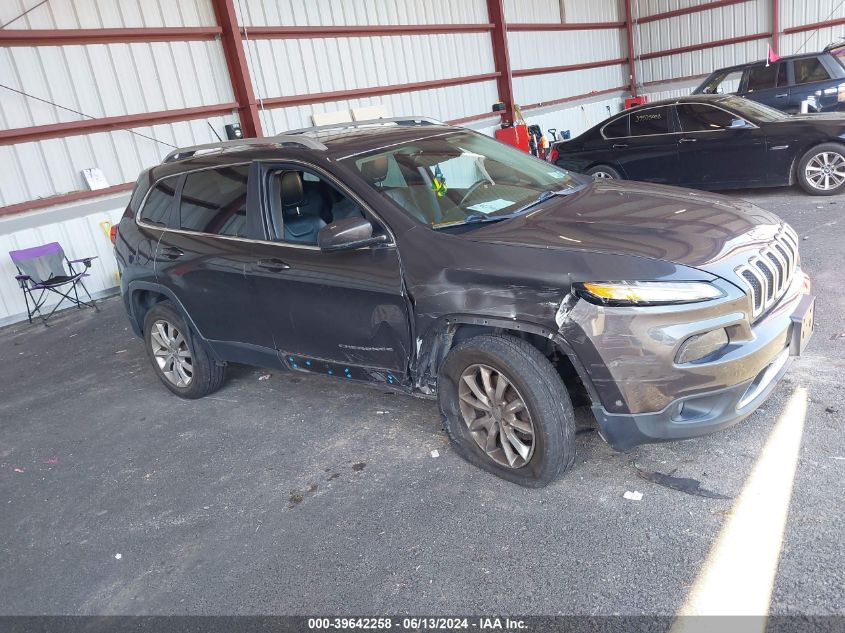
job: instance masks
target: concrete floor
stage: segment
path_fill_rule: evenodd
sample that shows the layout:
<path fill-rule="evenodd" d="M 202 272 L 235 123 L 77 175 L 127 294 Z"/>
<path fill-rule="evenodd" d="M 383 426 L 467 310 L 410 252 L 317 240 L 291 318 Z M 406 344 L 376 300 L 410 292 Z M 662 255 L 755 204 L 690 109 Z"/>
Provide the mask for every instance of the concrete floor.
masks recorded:
<path fill-rule="evenodd" d="M 503 482 L 461 461 L 449 447 L 434 403 L 316 376 L 277 374 L 259 381 L 264 371 L 235 367 L 222 391 L 200 401 L 181 401 L 163 388 L 149 367 L 140 342 L 129 330 L 119 299 L 102 302 L 102 312 L 65 313 L 50 327 L 16 325 L 0 331 L 0 614 L 356 614 L 387 613 L 450 614 L 673 614 L 682 606 L 734 502 L 692 496 L 639 480 L 627 456 L 614 452 L 594 434 L 579 435 L 576 466 L 567 476 L 544 490 L 528 490 Z M 787 190 L 736 194 L 782 215 L 801 233 L 804 265 L 816 283 L 818 326 L 808 350 L 763 408 L 734 429 L 688 442 L 640 447 L 633 455 L 643 467 L 700 479 L 704 487 L 731 495 L 738 494 L 794 389 L 806 387 L 811 398 L 771 603 L 773 614 L 843 614 L 845 578 L 843 511 L 845 381 L 844 200 L 816 198 Z M 628 490 L 644 493 L 641 502 L 622 498 Z"/>

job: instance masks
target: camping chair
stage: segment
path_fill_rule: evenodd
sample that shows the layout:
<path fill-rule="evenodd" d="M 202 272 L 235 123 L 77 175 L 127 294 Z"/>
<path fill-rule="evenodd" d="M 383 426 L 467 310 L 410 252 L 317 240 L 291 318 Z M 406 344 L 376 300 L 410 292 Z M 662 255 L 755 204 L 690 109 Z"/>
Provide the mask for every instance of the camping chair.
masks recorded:
<path fill-rule="evenodd" d="M 66 299 L 75 305 L 78 309 L 84 306 L 99 309 L 84 285 L 82 278 L 89 276 L 85 271 L 91 267 L 91 261 L 98 257 L 90 257 L 73 260 L 68 259 L 59 243 L 54 242 L 41 246 L 8 252 L 18 271 L 16 278 L 24 294 L 30 324 L 34 315 L 40 316 L 46 327 L 47 321 Z M 46 317 L 41 309 L 52 293 L 61 297 Z M 88 303 L 79 299 L 77 285 L 81 286 L 88 297 Z M 80 271 L 74 270 L 74 264 L 84 264 L 84 270 Z"/>

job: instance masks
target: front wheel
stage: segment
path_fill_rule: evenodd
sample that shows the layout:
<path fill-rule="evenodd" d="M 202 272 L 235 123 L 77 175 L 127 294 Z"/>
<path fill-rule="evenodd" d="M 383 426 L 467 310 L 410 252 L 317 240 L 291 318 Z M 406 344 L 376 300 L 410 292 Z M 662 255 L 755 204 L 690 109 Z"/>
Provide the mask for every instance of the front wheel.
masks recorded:
<path fill-rule="evenodd" d="M 586 171 L 586 174 L 591 176 L 595 180 L 610 180 L 614 179 L 618 180 L 622 179 L 621 173 L 614 168 L 607 165 L 599 165 L 591 168 Z"/>
<path fill-rule="evenodd" d="M 797 167 L 797 178 L 800 185 L 805 191 L 813 195 L 834 195 L 845 191 L 845 147 L 835 143 L 826 143 L 817 146 L 808 151 L 801 159 Z"/>
<path fill-rule="evenodd" d="M 554 367 L 537 349 L 521 339 L 504 335 L 481 335 L 460 343 L 448 354 L 438 375 L 438 397 L 447 432 L 457 452 L 468 461 L 507 480 L 528 487 L 544 487 L 572 466 L 575 454 L 574 415 L 567 391 Z"/>

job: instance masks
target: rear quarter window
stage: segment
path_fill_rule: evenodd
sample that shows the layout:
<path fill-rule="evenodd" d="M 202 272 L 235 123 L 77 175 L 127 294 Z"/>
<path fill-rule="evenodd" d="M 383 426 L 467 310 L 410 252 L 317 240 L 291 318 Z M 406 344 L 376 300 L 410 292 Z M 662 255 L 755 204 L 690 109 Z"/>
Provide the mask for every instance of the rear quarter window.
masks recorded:
<path fill-rule="evenodd" d="M 799 85 L 819 81 L 824 81 L 830 79 L 830 75 L 818 58 L 812 58 L 800 59 L 793 62 L 795 85 Z"/>
<path fill-rule="evenodd" d="M 149 192 L 140 211 L 139 220 L 160 226 L 171 227 L 172 223 L 171 220 L 172 216 L 171 212 L 178 182 L 178 177 L 171 177 L 159 181 Z"/>
<path fill-rule="evenodd" d="M 629 124 L 629 116 L 625 115 L 615 120 L 605 126 L 602 131 L 606 139 L 627 137 L 629 134 L 628 122 Z"/>

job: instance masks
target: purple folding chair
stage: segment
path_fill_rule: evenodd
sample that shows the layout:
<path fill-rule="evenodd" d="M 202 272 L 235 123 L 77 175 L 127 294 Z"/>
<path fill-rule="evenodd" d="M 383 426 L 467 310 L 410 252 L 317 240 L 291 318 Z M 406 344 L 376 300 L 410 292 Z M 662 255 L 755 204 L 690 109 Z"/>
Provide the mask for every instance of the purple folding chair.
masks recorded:
<path fill-rule="evenodd" d="M 85 271 L 91 267 L 91 261 L 98 257 L 90 257 L 73 260 L 68 259 L 59 243 L 53 242 L 41 246 L 8 252 L 18 271 L 16 278 L 24 294 L 30 324 L 34 315 L 39 315 L 46 327 L 47 321 L 66 299 L 75 305 L 78 309 L 84 306 L 99 309 L 84 285 L 82 278 L 89 276 Z M 46 317 L 40 309 L 52 293 L 61 297 Z M 79 299 L 77 285 L 81 286 L 88 297 L 88 303 Z M 74 264 L 84 264 L 84 270 L 80 271 L 74 270 Z"/>

